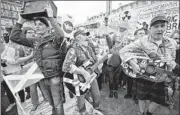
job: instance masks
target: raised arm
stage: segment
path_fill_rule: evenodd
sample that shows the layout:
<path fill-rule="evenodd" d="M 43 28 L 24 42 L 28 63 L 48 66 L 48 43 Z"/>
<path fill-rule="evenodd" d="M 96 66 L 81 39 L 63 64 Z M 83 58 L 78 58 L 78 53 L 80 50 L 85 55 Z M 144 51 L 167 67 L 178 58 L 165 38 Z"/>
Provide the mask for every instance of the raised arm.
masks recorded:
<path fill-rule="evenodd" d="M 109 48 L 110 49 L 111 49 L 113 45 L 113 41 L 112 41 L 110 36 L 108 35 L 106 35 L 106 38 L 107 44 Z"/>
<path fill-rule="evenodd" d="M 46 8 L 47 14 L 48 14 L 48 18 L 50 22 L 50 23 L 55 31 L 55 33 L 58 39 L 58 43 L 62 43 L 64 38 L 64 34 L 60 26 L 54 18 L 53 16 L 53 12 L 51 7 L 49 4 Z"/>
<path fill-rule="evenodd" d="M 64 34 L 60 26 L 57 22 L 53 17 L 49 17 L 49 20 L 52 26 L 55 31 L 56 36 L 59 38 L 63 41 L 64 38 Z"/>
<path fill-rule="evenodd" d="M 75 64 L 77 59 L 75 51 L 73 48 L 70 48 L 68 51 L 63 64 L 62 71 L 70 73 L 74 73 L 75 68 L 77 68 Z"/>
<path fill-rule="evenodd" d="M 31 54 L 25 57 L 23 57 L 16 59 L 6 59 L 6 62 L 10 64 L 21 64 L 27 61 L 33 57 L 33 52 L 31 52 Z"/>
<path fill-rule="evenodd" d="M 33 47 L 33 41 L 29 40 L 26 38 L 25 37 L 24 35 L 23 37 L 22 30 L 21 29 L 23 24 L 28 20 L 24 19 L 19 15 L 19 18 L 17 22 L 13 28 L 10 36 L 10 40 L 11 40 L 16 43 L 22 45 L 29 47 Z"/>

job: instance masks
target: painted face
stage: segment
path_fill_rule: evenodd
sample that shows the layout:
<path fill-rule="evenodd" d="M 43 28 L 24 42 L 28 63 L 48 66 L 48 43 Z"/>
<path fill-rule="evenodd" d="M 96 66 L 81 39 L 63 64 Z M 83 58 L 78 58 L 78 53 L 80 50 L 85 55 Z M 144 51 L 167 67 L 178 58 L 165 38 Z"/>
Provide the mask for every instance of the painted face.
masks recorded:
<path fill-rule="evenodd" d="M 34 39 L 35 37 L 35 31 L 33 30 L 27 30 L 26 37 L 28 39 Z"/>
<path fill-rule="evenodd" d="M 151 35 L 151 36 L 154 40 L 158 40 L 162 39 L 162 38 L 167 26 L 167 23 L 161 21 L 157 21 L 159 22 L 156 22 L 156 24 L 152 25 L 150 29 Z"/>
<path fill-rule="evenodd" d="M 38 20 L 35 21 L 36 32 L 37 34 L 41 34 L 42 35 L 46 33 L 47 31 L 48 33 L 48 28 L 45 24 Z"/>
<path fill-rule="evenodd" d="M 145 35 L 145 31 L 144 30 L 140 30 L 141 31 L 138 31 L 136 36 L 138 37 L 136 38 L 141 38 Z"/>

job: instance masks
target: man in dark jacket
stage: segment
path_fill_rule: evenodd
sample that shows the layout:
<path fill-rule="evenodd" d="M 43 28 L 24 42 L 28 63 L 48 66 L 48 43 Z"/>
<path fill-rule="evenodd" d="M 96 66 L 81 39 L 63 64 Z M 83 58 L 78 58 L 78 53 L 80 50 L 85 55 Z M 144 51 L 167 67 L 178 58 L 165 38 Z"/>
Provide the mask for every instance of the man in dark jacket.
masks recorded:
<path fill-rule="evenodd" d="M 39 36 L 37 40 L 39 41 L 33 41 L 26 38 L 22 36 L 22 32 L 21 30 L 22 26 L 27 20 L 22 18 L 20 15 L 19 18 L 12 31 L 10 38 L 12 41 L 25 46 L 33 48 L 35 52 L 34 55 L 35 60 L 42 72 L 45 78 L 45 79 L 42 80 L 45 82 L 46 86 L 46 92 L 45 96 L 47 96 L 47 98 L 53 110 L 52 110 L 54 115 L 64 115 L 63 105 L 62 98 L 62 90 L 61 77 L 63 76 L 63 72 L 61 70 L 62 65 L 63 61 L 62 55 L 62 51 L 61 47 L 60 47 L 64 37 L 63 31 L 62 31 L 53 17 L 53 13 L 51 9 L 47 7 L 46 11 L 47 9 L 48 18 L 42 17 L 38 17 L 34 19 L 36 30 L 36 34 L 40 35 Z M 54 33 L 49 33 L 50 27 L 50 23 L 51 25 L 55 31 Z"/>

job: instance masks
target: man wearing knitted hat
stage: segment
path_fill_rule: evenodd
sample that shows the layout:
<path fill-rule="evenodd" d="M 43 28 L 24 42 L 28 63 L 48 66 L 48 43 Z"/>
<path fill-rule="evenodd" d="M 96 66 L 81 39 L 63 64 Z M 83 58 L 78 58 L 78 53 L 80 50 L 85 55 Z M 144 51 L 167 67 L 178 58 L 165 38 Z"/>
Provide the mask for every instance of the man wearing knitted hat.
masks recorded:
<path fill-rule="evenodd" d="M 138 51 L 140 50 L 145 52 L 153 61 L 154 62 L 159 59 L 161 62 L 165 67 L 165 69 L 172 70 L 173 67 L 172 67 L 165 63 L 170 63 L 174 61 L 176 53 L 175 55 L 176 48 L 173 43 L 172 39 L 163 36 L 164 33 L 166 29 L 168 21 L 167 21 L 165 16 L 163 15 L 158 15 L 151 20 L 150 25 L 150 34 L 149 36 L 145 36 L 126 46 L 120 50 L 119 54 L 123 62 L 131 64 L 130 65 L 134 73 L 142 73 L 139 71 L 141 71 L 140 67 L 137 63 L 134 58 L 129 56 L 129 53 L 130 55 L 132 51 Z M 133 85 L 133 91 L 137 96 L 139 104 L 140 114 L 143 115 L 146 113 L 146 115 L 152 115 L 158 107 L 160 105 L 170 106 L 172 104 L 173 100 L 172 101 L 173 81 L 174 79 L 168 75 L 168 77 L 167 77 L 160 82 L 153 82 L 148 79 L 145 79 L 144 77 L 136 79 L 136 83 L 134 84 Z M 147 112 L 145 111 L 146 109 L 146 103 L 148 100 L 149 104 L 147 108 Z M 162 64 L 158 66 L 162 67 Z M 138 74 L 139 77 L 142 74 Z M 160 75 L 164 75 L 163 73 Z"/>

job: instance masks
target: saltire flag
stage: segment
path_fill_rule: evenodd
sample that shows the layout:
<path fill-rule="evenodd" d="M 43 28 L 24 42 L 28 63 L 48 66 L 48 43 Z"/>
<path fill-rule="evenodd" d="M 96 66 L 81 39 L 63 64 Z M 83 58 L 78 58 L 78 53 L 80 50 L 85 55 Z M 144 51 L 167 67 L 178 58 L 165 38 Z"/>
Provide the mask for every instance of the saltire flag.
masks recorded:
<path fill-rule="evenodd" d="M 26 112 L 22 106 L 21 103 L 17 97 L 16 93 L 25 88 L 32 85 L 33 84 L 39 81 L 44 78 L 43 74 L 41 73 L 40 69 L 36 63 L 32 62 L 33 63 L 30 63 L 24 66 L 23 67 L 20 71 L 17 72 L 12 75 L 3 76 L 4 79 L 12 93 L 16 100 L 16 101 L 23 113 L 23 115 L 28 115 L 30 114 Z"/>
<path fill-rule="evenodd" d="M 4 76 L 4 79 L 7 84 L 11 90 L 13 94 L 14 94 L 27 87 L 30 86 L 35 83 L 39 81 L 44 78 L 43 74 L 41 73 L 40 69 L 37 64 L 33 62 L 34 63 L 30 63 L 24 66 L 23 67 L 18 74 L 16 74 Z"/>

